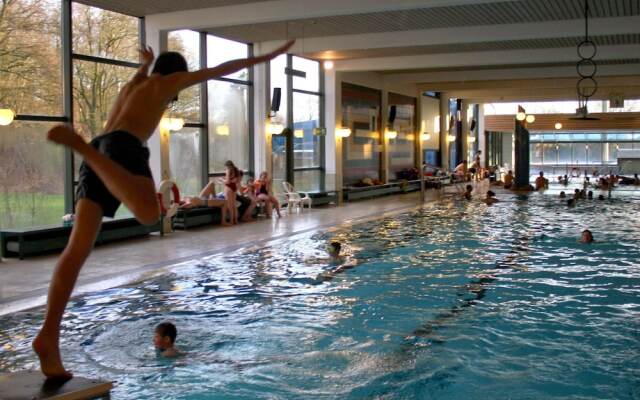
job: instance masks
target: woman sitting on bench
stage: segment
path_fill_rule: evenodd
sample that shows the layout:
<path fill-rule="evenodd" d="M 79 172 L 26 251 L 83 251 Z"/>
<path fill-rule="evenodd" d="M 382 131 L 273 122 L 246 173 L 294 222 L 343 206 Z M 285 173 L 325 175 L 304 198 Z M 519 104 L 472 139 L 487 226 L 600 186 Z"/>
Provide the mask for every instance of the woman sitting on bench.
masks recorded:
<path fill-rule="evenodd" d="M 261 172 L 259 180 L 254 182 L 255 188 L 255 193 L 258 201 L 264 201 L 267 208 L 267 217 L 271 217 L 272 212 L 272 208 L 275 207 L 278 217 L 281 217 L 279 201 L 271 193 L 270 195 L 271 183 L 272 183 L 267 172 Z"/>
<path fill-rule="evenodd" d="M 180 203 L 180 208 L 185 209 L 189 209 L 197 207 L 206 207 L 221 208 L 221 226 L 230 226 L 231 224 L 227 221 L 228 211 L 227 201 L 223 199 L 215 198 L 215 183 L 211 180 L 201 191 L 198 197 L 185 197 L 183 202 Z"/>

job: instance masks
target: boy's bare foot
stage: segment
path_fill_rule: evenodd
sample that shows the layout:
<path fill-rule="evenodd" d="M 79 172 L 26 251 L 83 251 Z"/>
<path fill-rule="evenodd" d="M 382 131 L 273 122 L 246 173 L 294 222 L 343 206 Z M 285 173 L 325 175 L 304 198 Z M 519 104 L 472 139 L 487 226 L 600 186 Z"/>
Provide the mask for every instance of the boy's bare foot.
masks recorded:
<path fill-rule="evenodd" d="M 39 335 L 33 340 L 32 346 L 39 358 L 42 372 L 47 378 L 62 379 L 70 379 L 74 376 L 64 369 L 57 344 L 48 342 L 46 339 Z"/>
<path fill-rule="evenodd" d="M 69 147 L 73 149 L 77 148 L 81 145 L 86 143 L 83 138 L 76 133 L 70 125 L 66 124 L 59 124 L 50 129 L 47 134 L 47 138 L 55 143 Z"/>

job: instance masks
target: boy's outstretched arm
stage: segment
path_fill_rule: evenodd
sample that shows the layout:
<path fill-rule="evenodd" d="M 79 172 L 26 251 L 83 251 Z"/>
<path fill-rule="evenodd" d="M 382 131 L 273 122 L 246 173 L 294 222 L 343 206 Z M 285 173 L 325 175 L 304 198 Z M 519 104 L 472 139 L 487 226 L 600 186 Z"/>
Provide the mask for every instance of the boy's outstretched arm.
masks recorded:
<path fill-rule="evenodd" d="M 228 75 L 242 69 L 247 68 L 260 63 L 268 61 L 284 53 L 296 42 L 292 40 L 272 52 L 260 56 L 243 59 L 232 60 L 221 64 L 215 67 L 198 70 L 199 71 L 172 74 L 167 76 L 167 80 L 172 82 L 177 92 L 192 85 Z"/>

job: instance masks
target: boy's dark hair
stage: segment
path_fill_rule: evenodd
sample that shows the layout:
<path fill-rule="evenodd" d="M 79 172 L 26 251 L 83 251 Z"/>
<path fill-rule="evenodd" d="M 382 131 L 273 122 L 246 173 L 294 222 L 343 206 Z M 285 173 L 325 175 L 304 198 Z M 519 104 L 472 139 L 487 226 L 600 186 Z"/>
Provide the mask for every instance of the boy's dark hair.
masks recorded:
<path fill-rule="evenodd" d="M 471 191 L 472 191 L 473 188 L 472 185 L 466 185 L 466 190 Z"/>
<path fill-rule="evenodd" d="M 158 73 L 162 75 L 169 75 L 176 72 L 188 72 L 188 67 L 187 63 L 185 59 L 180 53 L 176 52 L 162 52 L 158 57 L 155 62 L 152 73 Z M 175 102 L 179 99 L 177 95 L 172 101 Z"/>
<path fill-rule="evenodd" d="M 162 337 L 169 337 L 171 341 L 171 345 L 172 344 L 174 343 L 177 336 L 177 330 L 175 326 L 175 325 L 170 322 L 164 322 L 157 325 L 155 331 Z"/>
<path fill-rule="evenodd" d="M 486 191 L 488 192 L 486 193 L 488 197 L 492 197 L 496 195 L 495 194 L 493 191 L 489 190 L 490 191 Z"/>
<path fill-rule="evenodd" d="M 340 252 L 341 248 L 341 244 L 338 242 L 334 242 L 336 241 L 330 243 L 331 246 L 335 251 Z"/>
<path fill-rule="evenodd" d="M 152 73 L 159 73 L 162 75 L 168 75 L 177 72 L 188 72 L 188 67 L 187 63 L 185 59 L 181 54 L 177 52 L 172 52 L 170 51 L 161 53 L 156 60 L 153 68 Z"/>

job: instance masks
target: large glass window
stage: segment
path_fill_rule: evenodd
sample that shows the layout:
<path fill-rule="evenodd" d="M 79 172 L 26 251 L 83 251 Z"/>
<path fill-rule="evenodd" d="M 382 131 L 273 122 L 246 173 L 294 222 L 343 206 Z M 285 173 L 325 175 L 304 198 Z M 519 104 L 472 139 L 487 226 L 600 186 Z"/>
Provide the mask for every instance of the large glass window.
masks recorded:
<path fill-rule="evenodd" d="M 171 132 L 169 145 L 170 151 L 170 169 L 172 173 L 172 178 L 176 183 L 182 194 L 189 195 L 195 195 L 199 193 L 202 188 L 201 175 L 199 166 L 201 158 L 200 145 L 200 128 L 183 128 L 181 131 Z"/>
<path fill-rule="evenodd" d="M 631 149 L 640 148 L 640 135 L 634 132 L 619 132 L 593 133 L 577 132 L 575 133 L 539 133 L 531 135 L 530 155 L 532 164 L 538 164 L 565 166 L 570 165 L 584 165 L 617 164 L 618 149 Z"/>
<path fill-rule="evenodd" d="M 380 128 L 381 100 L 381 91 L 343 82 L 342 87 L 342 125 L 351 129 L 352 134 L 343 140 L 343 181 L 346 186 L 357 184 L 364 179 L 380 180 L 382 140 Z"/>
<path fill-rule="evenodd" d="M 55 124 L 50 122 L 14 121 L 10 126 L 0 126 L 0 228 L 18 228 L 62 223 L 60 218 L 65 214 L 64 201 L 64 157 L 63 148 L 47 141 L 45 133 Z"/>
<path fill-rule="evenodd" d="M 77 54 L 133 62 L 138 62 L 139 36 L 139 18 L 125 15 L 74 2 L 72 8 L 73 52 Z"/>
<path fill-rule="evenodd" d="M 74 165 L 67 165 L 65 155 L 69 151 L 46 141 L 46 131 L 59 122 L 72 122 L 78 131 L 88 140 L 102 132 L 109 112 L 122 85 L 132 77 L 137 67 L 140 30 L 140 19 L 73 2 L 63 2 L 59 0 L 11 0 L 0 3 L 0 72 L 0 105 L 16 111 L 19 117 L 9 126 L 0 127 L 0 227 L 23 228 L 60 223 L 62 215 L 72 211 L 74 172 L 82 159 L 74 155 Z M 72 59 L 71 71 L 72 83 L 63 72 L 63 51 Z M 73 90 L 64 94 L 62 87 L 68 83 Z M 66 36 L 61 24 L 71 29 L 71 36 Z M 74 113 L 64 107 L 67 101 L 72 104 Z M 128 210 L 122 209 L 117 215 L 126 215 Z M 71 13 L 62 12 L 69 5 Z"/>
<path fill-rule="evenodd" d="M 59 0 L 15 0 L 0 2 L 0 85 L 0 105 L 4 108 L 10 108 L 19 114 L 40 115 L 62 115 L 62 83 L 60 17 L 61 4 Z"/>
<path fill-rule="evenodd" d="M 111 109 L 115 102 L 120 90 L 132 77 L 135 72 L 132 68 L 102 63 L 74 60 L 73 77 L 73 93 L 74 125 L 78 132 L 88 141 L 104 132 L 105 125 Z"/>
<path fill-rule="evenodd" d="M 321 137 L 314 134 L 314 128 L 322 127 L 321 116 L 321 104 L 320 81 L 321 75 L 319 62 L 290 55 L 281 55 L 270 62 L 270 96 L 275 88 L 281 88 L 281 98 L 279 110 L 271 118 L 272 122 L 280 123 L 289 128 L 283 135 L 272 135 L 272 167 L 274 182 L 274 188 L 277 192 L 282 190 L 281 181 L 287 181 L 295 185 L 298 190 L 309 191 L 317 191 L 322 189 L 323 161 L 321 156 L 323 141 Z"/>
<path fill-rule="evenodd" d="M 207 66 L 212 67 L 231 60 L 245 58 L 249 55 L 249 46 L 245 44 L 209 35 L 207 37 Z M 244 69 L 237 72 L 225 76 L 225 78 L 230 78 L 245 81 L 249 80 L 249 69 Z"/>
<path fill-rule="evenodd" d="M 181 30 L 169 32 L 167 46 L 169 51 L 176 51 L 183 55 L 187 61 L 189 70 L 194 71 L 200 69 L 200 33 L 189 30 Z M 200 106 L 201 102 L 200 95 L 200 85 L 194 85 L 180 92 L 178 97 L 178 101 L 173 104 L 171 111 L 172 117 L 178 117 L 182 118 L 187 122 L 201 123 Z"/>
<path fill-rule="evenodd" d="M 321 163 L 320 156 L 320 137 L 313 134 L 313 129 L 320 126 L 320 97 L 318 96 L 300 93 L 293 93 L 293 122 L 294 144 L 294 166 L 302 168 L 315 167 L 320 167 Z"/>
<path fill-rule="evenodd" d="M 208 103 L 208 135 L 209 157 L 208 161 L 210 174 L 221 174 L 225 172 L 224 163 L 230 159 L 241 170 L 251 170 L 251 141 L 252 133 L 251 118 L 249 111 L 249 100 L 251 88 L 249 69 L 245 69 L 216 80 L 212 80 L 207 83 Z M 247 58 L 251 49 L 245 44 L 207 35 L 207 67 L 214 67 L 224 62 L 240 58 Z"/>
<path fill-rule="evenodd" d="M 415 167 L 415 143 L 416 121 L 416 105 L 417 101 L 415 98 L 393 93 L 389 93 L 389 109 L 395 106 L 395 119 L 389 128 L 396 133 L 396 137 L 388 139 L 389 153 L 389 178 L 392 180 L 397 179 L 397 175 L 404 169 Z"/>
<path fill-rule="evenodd" d="M 250 131 L 248 109 L 248 97 L 249 85 L 214 80 L 208 82 L 209 114 L 208 134 L 209 142 L 209 172 L 214 173 L 225 173 L 224 163 L 228 160 L 233 161 L 236 166 L 243 170 L 250 170 L 249 155 L 250 148 L 249 137 Z"/>

